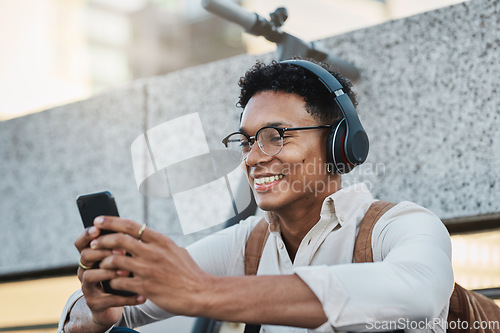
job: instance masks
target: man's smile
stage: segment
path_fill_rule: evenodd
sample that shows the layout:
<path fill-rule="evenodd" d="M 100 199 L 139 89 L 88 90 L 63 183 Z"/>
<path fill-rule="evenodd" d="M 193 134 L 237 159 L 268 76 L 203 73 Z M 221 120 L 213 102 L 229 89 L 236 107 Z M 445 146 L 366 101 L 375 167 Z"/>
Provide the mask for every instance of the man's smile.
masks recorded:
<path fill-rule="evenodd" d="M 285 176 L 282 174 L 278 175 L 274 175 L 269 177 L 265 177 L 255 178 L 254 181 L 255 184 L 260 185 L 268 184 L 274 182 L 283 178 Z"/>
<path fill-rule="evenodd" d="M 276 175 L 265 175 L 255 176 L 254 179 L 254 186 L 253 186 L 255 191 L 260 193 L 269 191 L 272 188 L 280 182 L 285 176 L 282 174 L 278 174 Z"/>

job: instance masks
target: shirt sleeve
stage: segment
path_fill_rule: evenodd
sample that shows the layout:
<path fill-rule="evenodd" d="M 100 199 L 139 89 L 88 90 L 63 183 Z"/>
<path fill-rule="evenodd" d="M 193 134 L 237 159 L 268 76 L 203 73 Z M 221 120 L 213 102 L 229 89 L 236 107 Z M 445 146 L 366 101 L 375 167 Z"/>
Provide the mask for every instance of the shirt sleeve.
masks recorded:
<path fill-rule="evenodd" d="M 187 250 L 201 269 L 211 274 L 220 276 L 231 275 L 244 275 L 244 265 L 243 260 L 246 241 L 251 231 L 260 219 L 259 217 L 252 216 L 236 225 L 219 231 L 196 242 L 187 247 Z M 141 305 L 125 307 L 122 317 L 116 326 L 129 327 L 139 327 L 160 320 L 166 319 L 173 316 L 173 315 L 163 310 L 150 301 Z"/>
<path fill-rule="evenodd" d="M 124 313 L 118 322 L 106 331 L 106 333 L 110 331 L 114 327 L 137 327 L 159 320 L 171 317 L 172 315 L 164 311 L 151 302 L 148 301 L 145 303 L 134 307 L 124 306 Z M 84 296 L 82 290 L 78 290 L 69 297 L 63 310 L 58 325 L 57 333 L 64 333 L 64 326 L 72 309 L 78 300 Z"/>
<path fill-rule="evenodd" d="M 377 223 L 372 234 L 372 246 L 375 263 L 363 263 L 328 266 L 317 266 L 297 267 L 294 271 L 311 289 L 321 302 L 329 323 L 335 330 L 360 331 L 377 331 L 376 323 L 386 322 L 396 322 L 404 325 L 404 320 L 418 322 L 429 319 L 445 317 L 449 300 L 453 287 L 453 274 L 451 266 L 451 244 L 448 232 L 438 217 L 428 210 L 409 202 L 399 204 L 386 213 Z"/>
<path fill-rule="evenodd" d="M 187 249 L 192 257 L 202 270 L 213 275 L 220 276 L 239 276 L 244 275 L 244 255 L 246 243 L 249 236 L 256 224 L 260 221 L 261 217 L 252 216 L 237 224 L 219 231 L 200 240 L 188 246 Z"/>
<path fill-rule="evenodd" d="M 60 333 L 64 333 L 64 325 L 65 325 L 68 318 L 68 316 L 76 302 L 82 297 L 83 297 L 83 294 L 81 290 L 77 290 L 69 297 L 64 307 L 58 324 L 58 328 L 57 332 Z"/>
<path fill-rule="evenodd" d="M 135 328 L 151 323 L 169 318 L 173 316 L 173 315 L 165 311 L 148 300 L 143 304 L 132 306 L 125 306 L 121 319 L 113 326 L 122 327 Z"/>

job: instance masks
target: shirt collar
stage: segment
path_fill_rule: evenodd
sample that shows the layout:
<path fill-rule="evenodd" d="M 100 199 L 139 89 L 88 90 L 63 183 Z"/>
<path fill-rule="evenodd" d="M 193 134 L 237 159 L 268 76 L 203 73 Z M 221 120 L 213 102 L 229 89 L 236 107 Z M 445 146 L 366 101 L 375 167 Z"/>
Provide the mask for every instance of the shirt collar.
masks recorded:
<path fill-rule="evenodd" d="M 346 221 L 350 221 L 359 210 L 361 204 L 367 203 L 371 204 L 374 199 L 364 183 L 358 183 L 341 189 L 328 196 L 323 202 L 321 210 L 321 216 L 320 220 L 324 220 L 332 222 L 337 221 L 342 227 Z M 279 219 L 273 212 L 265 212 L 265 219 L 270 225 L 270 232 L 280 232 Z"/>
<path fill-rule="evenodd" d="M 268 211 L 266 211 L 264 216 L 265 216 L 266 221 L 269 223 L 269 230 L 271 233 L 274 232 L 280 233 L 280 228 L 279 219 L 275 213 Z"/>
<path fill-rule="evenodd" d="M 367 203 L 371 204 L 374 199 L 364 183 L 359 183 L 343 188 L 327 197 L 323 203 L 321 211 L 321 215 L 329 216 L 333 219 L 333 214 L 342 227 L 346 221 L 350 221 L 354 216 L 359 213 L 361 205 L 365 205 Z"/>

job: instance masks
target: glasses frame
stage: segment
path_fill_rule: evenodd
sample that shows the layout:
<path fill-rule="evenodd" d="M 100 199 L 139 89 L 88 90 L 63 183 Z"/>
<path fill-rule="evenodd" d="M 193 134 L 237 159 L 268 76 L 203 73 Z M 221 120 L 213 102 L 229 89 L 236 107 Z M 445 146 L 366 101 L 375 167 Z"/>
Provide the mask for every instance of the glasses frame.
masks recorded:
<path fill-rule="evenodd" d="M 253 147 L 256 141 L 258 144 L 259 148 L 265 155 L 270 156 L 275 156 L 280 153 L 283 147 L 283 141 L 285 132 L 290 131 L 297 131 L 315 129 L 328 128 L 332 128 L 332 125 L 317 125 L 319 126 L 295 127 L 289 127 L 265 126 L 261 128 L 256 132 L 255 136 L 250 136 L 247 134 L 240 131 L 235 132 L 231 133 L 225 137 L 222 141 L 226 148 L 228 148 L 228 143 L 229 137 L 236 134 L 240 134 L 244 136 L 248 139 L 249 144 L 249 148 L 248 153 L 243 155 L 243 160 L 245 160 L 247 155 L 249 154 Z M 280 148 L 277 153 L 273 154 L 269 154 L 264 151 L 259 143 L 257 139 L 259 137 L 259 133 L 263 130 L 268 128 L 272 128 L 278 131 L 281 139 L 281 144 Z"/>

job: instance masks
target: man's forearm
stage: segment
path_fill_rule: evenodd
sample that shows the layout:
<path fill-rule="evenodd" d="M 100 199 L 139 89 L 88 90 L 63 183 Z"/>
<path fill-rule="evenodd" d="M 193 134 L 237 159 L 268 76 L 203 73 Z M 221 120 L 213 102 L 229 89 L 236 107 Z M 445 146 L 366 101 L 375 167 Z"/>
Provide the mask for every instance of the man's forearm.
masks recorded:
<path fill-rule="evenodd" d="M 325 323 L 327 319 L 320 302 L 308 286 L 296 275 L 278 275 L 274 276 L 215 277 L 210 283 L 212 287 L 202 296 L 203 307 L 203 316 L 227 321 L 290 326 L 310 328 L 316 328 Z"/>

